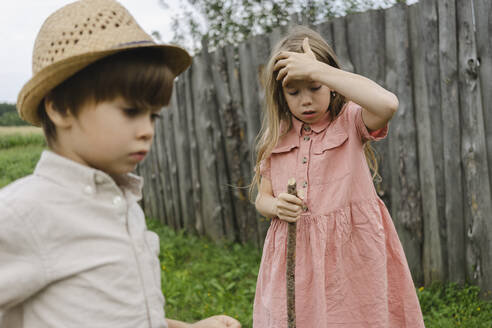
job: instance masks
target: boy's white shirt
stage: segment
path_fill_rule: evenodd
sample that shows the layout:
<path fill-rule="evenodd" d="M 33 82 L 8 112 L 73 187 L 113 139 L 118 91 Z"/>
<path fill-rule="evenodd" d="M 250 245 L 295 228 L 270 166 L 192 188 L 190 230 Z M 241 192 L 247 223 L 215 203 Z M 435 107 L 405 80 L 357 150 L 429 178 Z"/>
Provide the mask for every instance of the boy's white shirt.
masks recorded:
<path fill-rule="evenodd" d="M 0 327 L 16 328 L 21 327 L 51 328 L 90 327 L 146 328 L 167 327 L 164 317 L 164 298 L 161 291 L 158 236 L 147 229 L 143 212 L 137 202 L 141 198 L 142 178 L 132 174 L 123 175 L 118 184 L 108 175 L 103 172 L 77 163 L 49 151 L 44 151 L 33 174 L 19 180 L 0 190 Z"/>

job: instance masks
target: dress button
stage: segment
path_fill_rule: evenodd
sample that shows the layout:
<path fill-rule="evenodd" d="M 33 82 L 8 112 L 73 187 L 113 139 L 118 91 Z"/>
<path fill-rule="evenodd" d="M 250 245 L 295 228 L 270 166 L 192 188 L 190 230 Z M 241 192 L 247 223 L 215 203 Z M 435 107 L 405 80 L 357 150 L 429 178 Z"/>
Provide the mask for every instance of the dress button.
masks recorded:
<path fill-rule="evenodd" d="M 304 181 L 303 186 L 303 188 L 306 188 L 308 184 L 308 182 L 306 181 Z"/>
<path fill-rule="evenodd" d="M 310 139 L 310 137 L 309 136 L 305 136 L 304 139 L 305 141 L 309 141 Z"/>
<path fill-rule="evenodd" d="M 84 187 L 84 192 L 89 195 L 90 195 L 94 193 L 94 188 L 92 188 L 92 187 L 88 185 Z"/>
<path fill-rule="evenodd" d="M 310 126 L 306 125 L 305 124 L 304 129 L 305 131 L 309 132 L 311 130 Z"/>
<path fill-rule="evenodd" d="M 104 178 L 102 176 L 98 175 L 96 175 L 95 178 L 96 183 L 101 184 L 104 182 Z"/>
<path fill-rule="evenodd" d="M 307 157 L 303 157 L 302 163 L 304 164 L 307 163 Z"/>
<path fill-rule="evenodd" d="M 114 205 L 118 205 L 121 204 L 122 200 L 123 199 L 119 196 L 117 196 L 113 198 L 113 203 Z"/>
<path fill-rule="evenodd" d="M 307 212 L 308 211 L 308 207 L 305 205 L 303 205 L 303 208 L 302 208 L 304 212 Z"/>

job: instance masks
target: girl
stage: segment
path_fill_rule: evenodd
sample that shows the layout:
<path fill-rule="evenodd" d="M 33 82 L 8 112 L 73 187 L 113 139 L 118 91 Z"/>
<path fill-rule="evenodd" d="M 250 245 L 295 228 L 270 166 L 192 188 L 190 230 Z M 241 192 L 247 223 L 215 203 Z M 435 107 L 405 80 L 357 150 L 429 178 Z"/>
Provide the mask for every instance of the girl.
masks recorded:
<path fill-rule="evenodd" d="M 403 250 L 390 216 L 384 204 L 376 194 L 372 181 L 377 175 L 377 164 L 368 142 L 384 138 L 387 134 L 389 121 L 397 109 L 398 103 L 396 96 L 367 78 L 341 70 L 334 53 L 318 33 L 299 26 L 276 46 L 267 67 L 265 78 L 267 111 L 257 147 L 258 155 L 253 185 L 259 187 L 255 207 L 264 216 L 273 218 L 266 237 L 256 290 L 253 319 L 255 328 L 287 327 L 286 294 L 286 243 L 288 222 L 297 222 L 296 275 L 296 320 L 298 328 L 343 327 L 358 328 L 373 327 L 377 328 L 424 327 L 421 311 Z M 299 198 L 286 193 L 287 182 L 290 177 L 296 178 Z"/>

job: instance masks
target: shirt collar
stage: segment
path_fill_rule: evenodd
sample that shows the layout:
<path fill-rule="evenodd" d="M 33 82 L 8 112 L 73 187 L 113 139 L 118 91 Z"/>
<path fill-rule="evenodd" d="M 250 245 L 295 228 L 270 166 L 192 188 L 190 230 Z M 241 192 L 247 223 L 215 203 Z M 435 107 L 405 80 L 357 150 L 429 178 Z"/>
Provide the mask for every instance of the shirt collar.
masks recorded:
<path fill-rule="evenodd" d="M 329 125 L 331 121 L 330 114 L 328 110 L 323 117 L 317 122 L 312 124 L 305 123 L 297 118 L 296 118 L 293 114 L 291 119 L 292 121 L 292 125 L 295 132 L 300 136 L 302 135 L 302 130 L 301 130 L 304 125 L 310 127 L 315 133 L 319 133 L 325 130 Z"/>
<path fill-rule="evenodd" d="M 107 183 L 111 183 L 118 187 L 124 192 L 128 192 L 134 196 L 138 202 L 142 196 L 141 192 L 143 183 L 143 178 L 131 173 L 119 175 L 114 179 L 106 173 L 100 170 L 95 169 L 81 164 L 48 150 L 44 150 L 34 171 L 34 175 L 38 175 L 53 181 L 60 185 L 70 188 L 80 188 L 81 191 L 87 191 L 87 188 L 93 188 L 92 190 L 96 191 L 98 186 Z"/>

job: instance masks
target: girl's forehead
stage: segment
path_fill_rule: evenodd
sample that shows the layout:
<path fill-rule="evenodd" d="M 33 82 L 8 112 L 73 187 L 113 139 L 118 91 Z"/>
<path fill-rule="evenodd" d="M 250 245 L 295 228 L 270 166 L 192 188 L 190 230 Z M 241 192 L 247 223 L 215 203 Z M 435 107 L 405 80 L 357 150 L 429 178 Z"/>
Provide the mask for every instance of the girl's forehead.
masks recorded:
<path fill-rule="evenodd" d="M 297 89 L 302 88 L 309 87 L 312 85 L 317 83 L 316 81 L 308 80 L 291 80 L 293 81 L 289 81 L 289 83 L 285 86 L 283 87 L 286 89 Z"/>

